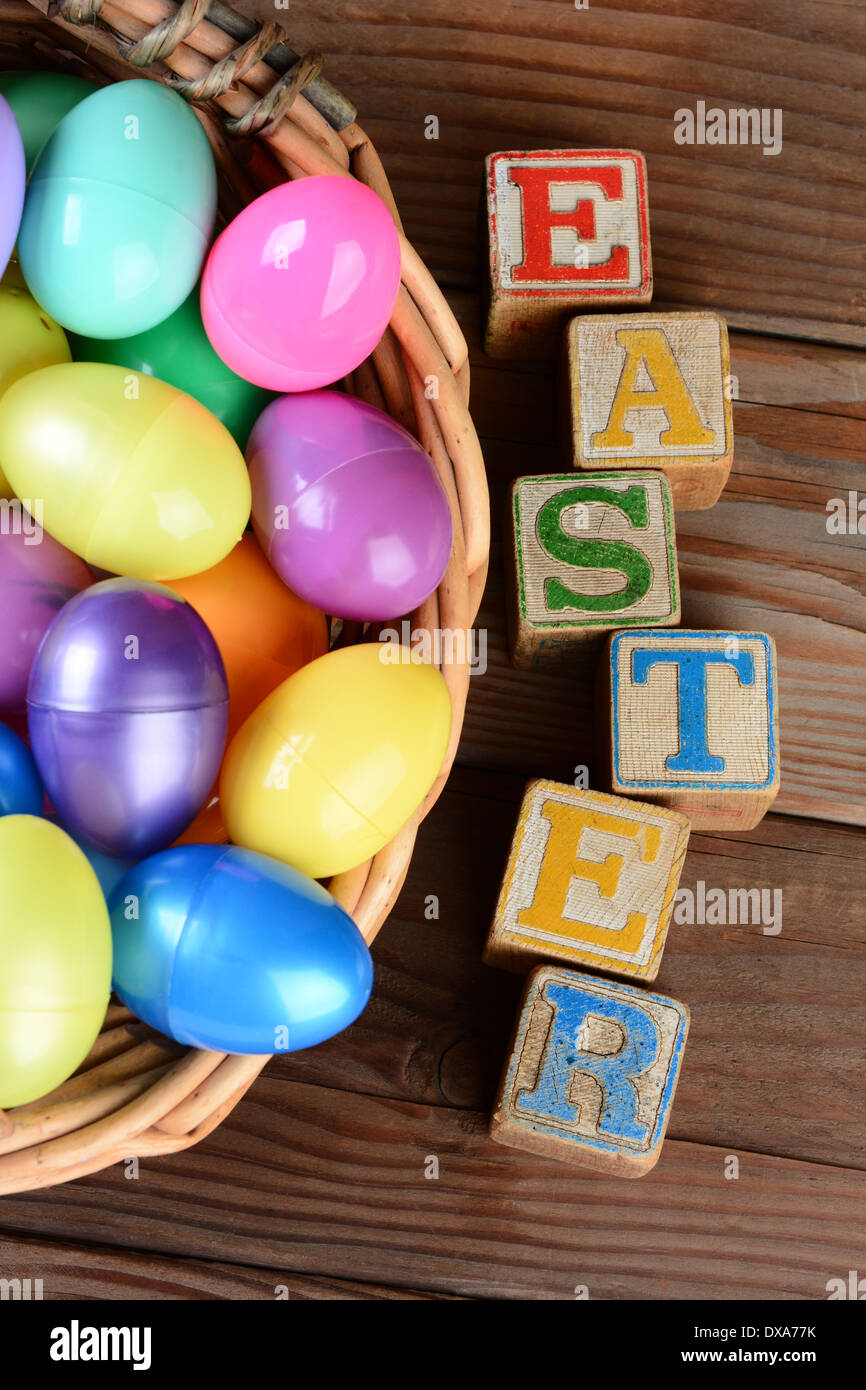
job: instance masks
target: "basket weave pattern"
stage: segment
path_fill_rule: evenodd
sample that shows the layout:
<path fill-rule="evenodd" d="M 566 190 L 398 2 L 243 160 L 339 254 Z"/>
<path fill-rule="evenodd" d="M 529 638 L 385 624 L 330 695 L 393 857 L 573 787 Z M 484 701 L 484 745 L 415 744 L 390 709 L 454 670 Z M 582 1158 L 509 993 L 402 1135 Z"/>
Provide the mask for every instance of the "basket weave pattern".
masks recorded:
<path fill-rule="evenodd" d="M 489 513 L 486 477 L 478 440 L 468 411 L 469 373 L 466 344 L 448 304 L 406 237 L 381 162 L 355 117 L 355 108 L 321 76 L 321 57 L 295 55 L 279 23 L 255 24 L 214 0 L 62 0 L 7 0 L 0 11 L 0 67 L 69 70 L 101 84 L 136 76 L 166 82 L 193 104 L 211 144 L 220 178 L 220 215 L 226 221 L 279 178 L 331 174 L 357 178 L 376 191 L 392 212 L 402 245 L 402 282 L 390 325 L 375 352 L 345 382 L 355 395 L 387 411 L 415 434 L 431 456 L 450 500 L 454 523 L 453 553 L 439 589 L 410 617 L 413 630 L 466 632 L 475 619 L 486 577 L 489 546 Z M 77 1073 L 48 1097 L 0 1115 L 0 1195 L 47 1186 L 83 1176 L 134 1155 L 146 1157 L 177 1151 L 199 1142 L 232 1110 L 269 1059 L 180 1048 L 143 1026 L 127 1009 L 112 1003 L 90 1055 Z M 334 878 L 328 886 L 370 943 L 391 909 L 407 873 L 419 823 L 442 791 L 459 741 L 469 680 L 466 643 L 441 644 L 441 667 L 453 704 L 452 736 L 441 771 L 417 815 L 372 860 Z M 369 640 L 358 624 L 345 624 L 338 642 Z"/>

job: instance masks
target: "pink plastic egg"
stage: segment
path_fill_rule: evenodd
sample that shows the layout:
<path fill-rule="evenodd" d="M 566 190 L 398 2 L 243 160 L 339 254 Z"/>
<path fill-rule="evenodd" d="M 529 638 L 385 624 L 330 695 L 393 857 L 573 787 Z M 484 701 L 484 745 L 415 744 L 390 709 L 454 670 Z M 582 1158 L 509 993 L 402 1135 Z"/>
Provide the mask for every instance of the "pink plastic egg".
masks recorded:
<path fill-rule="evenodd" d="M 400 283 L 400 250 L 398 234 L 389 210 L 374 192 L 350 177 L 316 176 L 296 180 L 270 190 L 248 205 L 217 239 L 206 262 L 201 291 L 202 320 L 213 348 L 234 372 L 256 385 L 280 392 L 306 391 L 336 382 L 361 363 L 379 342 L 390 318 Z"/>

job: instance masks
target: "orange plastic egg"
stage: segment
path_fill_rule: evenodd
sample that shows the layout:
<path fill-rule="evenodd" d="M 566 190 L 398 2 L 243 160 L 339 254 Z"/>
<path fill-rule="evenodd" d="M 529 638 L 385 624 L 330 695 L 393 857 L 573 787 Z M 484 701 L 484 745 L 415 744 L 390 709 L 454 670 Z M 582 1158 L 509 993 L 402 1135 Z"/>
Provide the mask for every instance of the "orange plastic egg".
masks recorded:
<path fill-rule="evenodd" d="M 328 650 L 328 630 L 324 614 L 295 595 L 277 576 L 251 533 L 247 533 L 223 561 L 201 574 L 166 583 L 199 612 L 214 636 L 226 669 L 230 700 L 228 741 L 264 699 L 289 676 Z M 206 805 L 177 843 L 223 843 L 227 838 L 215 787 Z"/>

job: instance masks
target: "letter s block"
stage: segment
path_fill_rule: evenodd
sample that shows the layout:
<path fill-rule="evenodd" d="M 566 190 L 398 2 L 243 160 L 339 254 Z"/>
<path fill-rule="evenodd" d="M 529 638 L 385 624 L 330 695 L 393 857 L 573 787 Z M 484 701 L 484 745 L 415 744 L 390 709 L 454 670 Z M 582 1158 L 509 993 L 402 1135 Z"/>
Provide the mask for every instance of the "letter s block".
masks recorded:
<path fill-rule="evenodd" d="M 538 778 L 527 785 L 484 956 L 485 963 L 523 972 L 541 960 L 554 960 L 644 982 L 653 981 L 658 972 L 691 829 L 688 817 L 656 806 Z"/>
<path fill-rule="evenodd" d="M 511 491 L 510 540 L 512 563 L 507 588 L 511 662 L 523 669 L 560 663 L 593 639 L 630 626 L 675 626 L 680 620 L 680 607 L 673 511 L 669 485 L 661 472 L 528 476 L 516 480 Z"/>
<path fill-rule="evenodd" d="M 630 308 L 650 302 L 652 285 L 645 164 L 642 154 L 621 150 L 576 150 L 566 151 L 498 152 L 487 157 L 485 168 L 489 268 L 485 349 L 491 356 L 554 357 L 559 350 L 561 330 L 574 312 L 607 306 Z"/>
<path fill-rule="evenodd" d="M 647 629 L 612 636 L 599 671 L 599 712 L 611 790 L 618 795 L 638 797 L 688 815 L 693 830 L 737 831 L 753 829 L 768 810 L 779 790 L 777 674 L 773 639 L 762 633 L 683 630 L 665 633 Z"/>
<path fill-rule="evenodd" d="M 657 1163 L 673 1102 L 689 1020 L 688 1008 L 673 999 L 556 966 L 541 965 L 529 978 L 489 1131 L 495 1142 L 626 1177 L 640 1177 Z"/>
<path fill-rule="evenodd" d="M 715 504 L 728 480 L 733 456 L 732 410 L 729 395 L 730 358 L 726 324 L 713 312 L 674 312 L 585 316 L 571 321 L 566 337 L 566 375 L 569 391 L 573 464 L 579 470 L 653 468 L 662 469 L 671 483 L 675 509 L 705 509 Z"/>

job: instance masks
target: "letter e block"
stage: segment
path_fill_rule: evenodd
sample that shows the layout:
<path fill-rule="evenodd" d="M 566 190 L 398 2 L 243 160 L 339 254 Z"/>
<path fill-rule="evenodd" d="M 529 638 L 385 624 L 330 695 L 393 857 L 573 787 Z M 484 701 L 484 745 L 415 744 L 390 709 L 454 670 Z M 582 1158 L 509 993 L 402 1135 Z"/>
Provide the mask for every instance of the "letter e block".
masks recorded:
<path fill-rule="evenodd" d="M 644 156 L 629 150 L 577 150 L 569 151 L 498 152 L 487 157 L 485 168 L 489 269 L 485 350 L 493 356 L 556 356 L 565 321 L 577 311 L 607 306 L 630 308 L 651 301 L 652 280 Z"/>
<path fill-rule="evenodd" d="M 694 830 L 749 830 L 759 823 L 779 791 L 777 676 L 773 639 L 762 633 L 682 630 L 666 633 L 650 629 L 618 634 L 610 639 L 599 676 L 599 716 L 607 730 L 604 739 L 613 793 L 635 797 L 687 814 Z"/>
<path fill-rule="evenodd" d="M 658 972 L 691 828 L 687 816 L 652 805 L 540 779 L 528 783 L 484 956 L 486 963 L 522 972 L 542 960 L 554 960 L 644 982 L 653 981 Z"/>
<path fill-rule="evenodd" d="M 579 470 L 657 468 L 665 472 L 671 484 L 675 508 L 685 510 L 709 508 L 717 501 L 729 477 L 733 454 L 732 408 L 727 387 L 730 371 L 727 329 L 723 320 L 713 312 L 676 312 L 585 316 L 571 321 L 566 337 L 566 375 L 570 397 L 573 463 Z"/>
<path fill-rule="evenodd" d="M 489 1131 L 496 1142 L 625 1177 L 642 1176 L 658 1161 L 677 1083 L 689 1020 L 688 1008 L 673 999 L 556 966 L 542 964 L 529 978 Z"/>
<path fill-rule="evenodd" d="M 516 480 L 511 490 L 510 533 L 512 568 L 507 584 L 511 660 L 516 667 L 529 668 L 561 662 L 592 639 L 629 626 L 674 626 L 679 622 L 680 608 L 673 510 L 669 485 L 661 472 L 528 476 Z"/>

